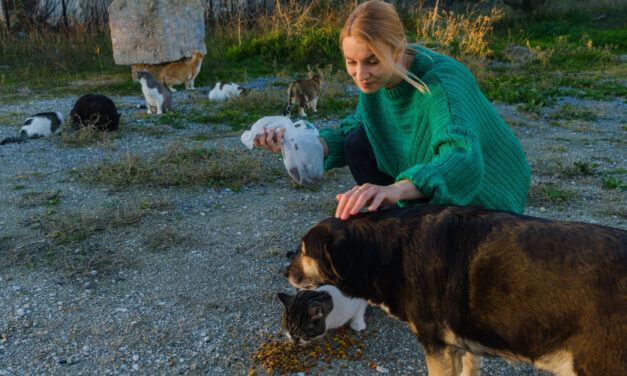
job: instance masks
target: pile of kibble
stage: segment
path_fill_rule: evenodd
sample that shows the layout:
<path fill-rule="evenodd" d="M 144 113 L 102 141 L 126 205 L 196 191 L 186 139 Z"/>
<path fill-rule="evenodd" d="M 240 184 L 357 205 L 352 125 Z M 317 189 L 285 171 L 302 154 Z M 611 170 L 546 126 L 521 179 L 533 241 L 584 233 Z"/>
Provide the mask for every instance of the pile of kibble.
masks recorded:
<path fill-rule="evenodd" d="M 249 372 L 249 376 L 255 375 L 260 366 L 269 374 L 275 371 L 282 375 L 294 372 L 302 372 L 306 374 L 315 374 L 332 368 L 332 359 L 338 360 L 339 367 L 346 368 L 346 362 L 362 359 L 365 343 L 368 337 L 374 334 L 376 330 L 369 332 L 356 332 L 347 328 L 341 328 L 335 331 L 331 331 L 321 338 L 301 346 L 289 343 L 277 334 L 270 334 L 266 340 L 252 356 L 253 363 Z"/>

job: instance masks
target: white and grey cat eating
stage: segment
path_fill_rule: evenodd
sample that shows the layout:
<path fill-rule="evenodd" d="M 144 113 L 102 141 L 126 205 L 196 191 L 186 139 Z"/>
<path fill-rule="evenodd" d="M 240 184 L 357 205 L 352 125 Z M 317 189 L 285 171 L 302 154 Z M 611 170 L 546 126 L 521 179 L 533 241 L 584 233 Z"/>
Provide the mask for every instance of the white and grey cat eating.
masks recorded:
<path fill-rule="evenodd" d="M 316 289 L 310 290 L 300 290 L 295 296 L 279 292 L 278 296 L 284 306 L 282 317 L 282 327 L 291 342 L 300 345 L 322 336 L 329 330 L 339 328 L 348 323 L 353 330 L 360 331 L 365 329 L 364 313 L 368 305 L 367 301 L 357 298 L 351 298 L 343 295 L 336 287 L 329 285 L 324 285 Z"/>

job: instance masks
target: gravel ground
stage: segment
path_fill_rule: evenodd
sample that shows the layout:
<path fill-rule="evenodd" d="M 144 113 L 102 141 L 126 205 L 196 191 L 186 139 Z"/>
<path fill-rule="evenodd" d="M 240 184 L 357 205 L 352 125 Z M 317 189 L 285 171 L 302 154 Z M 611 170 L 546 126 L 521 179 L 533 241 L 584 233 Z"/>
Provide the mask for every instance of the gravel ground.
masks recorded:
<path fill-rule="evenodd" d="M 299 189 L 285 176 L 270 182 L 251 184 L 236 192 L 209 188 L 118 188 L 90 185 L 77 179 L 73 171 L 94 163 L 123 158 L 129 150 L 148 155 L 160 152 L 175 140 L 187 140 L 188 135 L 220 129 L 201 123 L 153 135 L 142 131 L 154 126 L 149 119 L 135 117 L 142 97 L 112 97 L 123 114 L 121 135 L 111 140 L 77 148 L 66 147 L 54 138 L 2 146 L 0 157 L 0 375 L 125 375 L 129 374 L 244 375 L 252 368 L 251 356 L 269 335 L 279 333 L 281 305 L 275 293 L 292 290 L 281 271 L 287 264 L 284 254 L 295 247 L 307 229 L 332 213 L 334 195 L 353 186 L 348 169 L 340 169 L 326 177 L 318 190 Z M 561 98 L 559 103 L 588 109 L 598 115 L 597 121 L 553 121 L 550 115 L 560 107 L 549 108 L 541 116 L 518 112 L 514 106 L 495 105 L 522 142 L 533 170 L 532 194 L 526 214 L 602 224 L 626 229 L 627 225 L 626 191 L 604 188 L 603 180 L 611 176 L 626 182 L 625 112 L 627 106 L 622 98 L 603 102 Z M 98 232 L 87 241 L 74 243 L 77 252 L 92 246 L 107 250 L 114 263 L 97 265 L 88 271 L 71 273 L 59 263 L 27 263 L 23 258 L 35 251 L 45 255 L 52 241 L 32 221 L 33 216 L 50 214 L 62 217 L 75 212 L 95 216 L 114 205 L 131 205 L 138 202 L 160 202 L 164 203 L 135 223 Z M 331 363 L 333 368 L 316 373 L 329 375 L 428 375 L 420 345 L 404 324 L 397 322 L 378 309 L 370 307 L 366 314 L 367 330 L 373 334 L 366 340 L 363 359 Z M 15 134 L 24 118 L 38 111 L 60 110 L 67 117 L 76 97 L 66 97 L 0 105 L 0 112 L 16 123 L 0 125 L 0 139 Z M 545 375 L 527 365 L 510 365 L 498 359 L 487 359 L 482 372 L 488 375 Z M 194 92 L 177 92 L 175 102 L 186 106 L 205 99 L 208 87 Z M 201 141 L 198 145 L 243 148 L 237 135 Z M 55 207 L 28 201 L 25 197 L 57 193 Z M 568 193 L 562 201 L 550 199 L 544 188 L 556 187 Z M 155 250 L 150 241 L 162 234 L 173 239 L 165 246 Z M 316 126 L 326 126 L 337 119 L 311 118 Z M 575 161 L 590 168 L 587 173 L 572 172 Z M 256 79 L 248 85 L 263 90 L 268 79 Z M 380 366 L 377 370 L 368 365 L 369 361 Z"/>

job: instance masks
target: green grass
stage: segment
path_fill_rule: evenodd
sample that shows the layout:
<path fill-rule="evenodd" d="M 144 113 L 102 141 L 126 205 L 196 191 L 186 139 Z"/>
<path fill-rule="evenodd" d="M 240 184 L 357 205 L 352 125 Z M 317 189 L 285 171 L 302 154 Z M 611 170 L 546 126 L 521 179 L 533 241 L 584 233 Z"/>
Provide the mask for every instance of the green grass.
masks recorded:
<path fill-rule="evenodd" d="M 555 103 L 555 97 L 564 95 L 601 100 L 611 96 L 627 98 L 627 89 L 622 82 L 627 78 L 625 63 L 618 61 L 615 55 L 627 53 L 627 29 L 625 25 L 627 6 L 621 5 L 610 8 L 590 5 L 586 8 L 569 7 L 565 10 L 542 8 L 530 13 L 512 13 L 501 19 L 495 16 L 491 25 L 483 25 L 481 36 L 468 48 L 460 49 L 461 45 L 440 46 L 443 51 L 453 51 L 475 74 L 482 89 L 490 100 L 518 105 L 522 111 L 536 112 Z M 338 34 L 349 9 L 335 7 L 323 2 L 317 2 L 306 8 L 294 2 L 281 14 L 275 13 L 262 16 L 253 21 L 218 23 L 207 29 L 206 40 L 207 52 L 195 86 L 209 86 L 219 80 L 243 82 L 260 75 L 273 75 L 281 78 L 273 88 L 280 89 L 294 76 L 299 77 L 309 71 L 329 69 L 339 74 L 323 77 L 328 82 L 346 82 L 346 75 L 338 40 Z M 27 85 L 33 93 L 28 97 L 49 98 L 93 92 L 100 92 L 107 95 L 139 95 L 139 85 L 131 80 L 130 67 L 116 65 L 113 58 L 110 32 L 107 27 L 88 29 L 78 28 L 67 33 L 27 32 L 22 37 L 0 35 L 0 65 L 8 68 L 0 68 L 0 94 L 5 102 L 22 102 L 26 97 L 16 89 Z M 166 114 L 156 122 L 181 130 L 189 123 L 226 123 L 238 131 L 261 117 L 281 113 L 285 100 L 283 92 L 275 94 L 267 90 L 250 101 L 234 101 L 221 106 L 201 106 L 187 112 Z M 530 45 L 536 53 L 536 59 L 520 66 L 487 70 L 484 57 L 503 59 L 502 51 L 511 41 L 522 46 Z M 355 98 L 347 99 L 343 93 L 336 92 L 320 99 L 320 116 L 342 114 L 355 108 Z M 422 36 L 418 22 L 423 14 L 414 10 L 402 15 L 409 41 L 434 36 L 438 33 Z M 471 26 L 461 18 L 450 18 L 447 25 L 436 23 L 433 28 L 454 28 L 459 37 L 469 35 Z M 18 125 L 23 115 L 0 115 L 0 121 Z M 601 22 L 593 19 L 602 14 L 607 17 Z M 471 56 L 480 50 L 481 60 Z M 325 85 L 323 93 L 331 88 Z"/>
<path fill-rule="evenodd" d="M 551 119 L 576 120 L 593 121 L 598 121 L 598 116 L 594 113 L 587 109 L 568 104 L 561 106 L 557 107 L 555 112 L 548 117 Z"/>
<path fill-rule="evenodd" d="M 617 190 L 627 191 L 627 182 L 625 182 L 615 176 L 611 176 L 609 177 L 608 177 L 603 180 L 603 184 L 604 188 L 608 189 Z"/>

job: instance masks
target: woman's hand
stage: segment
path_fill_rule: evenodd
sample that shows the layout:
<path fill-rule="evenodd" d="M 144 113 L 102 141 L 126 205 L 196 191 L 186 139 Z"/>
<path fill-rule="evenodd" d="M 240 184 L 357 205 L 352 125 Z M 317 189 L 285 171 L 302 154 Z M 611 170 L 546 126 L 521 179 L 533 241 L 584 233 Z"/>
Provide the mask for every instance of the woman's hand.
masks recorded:
<path fill-rule="evenodd" d="M 381 205 L 390 205 L 395 204 L 401 200 L 408 200 L 417 199 L 425 197 L 423 193 L 409 180 L 402 180 L 388 186 L 383 186 L 367 183 L 360 186 L 356 186 L 349 191 L 336 196 L 338 203 L 336 210 L 335 217 L 344 220 L 349 218 L 349 216 L 359 213 L 363 207 L 368 206 L 368 211 L 374 211 Z"/>
<path fill-rule="evenodd" d="M 285 127 L 277 131 L 277 128 L 274 128 L 269 131 L 268 132 L 264 126 L 264 133 L 259 135 L 253 139 L 253 145 L 263 147 L 274 153 L 278 152 L 281 148 L 281 143 L 283 136 L 285 132 Z"/>

